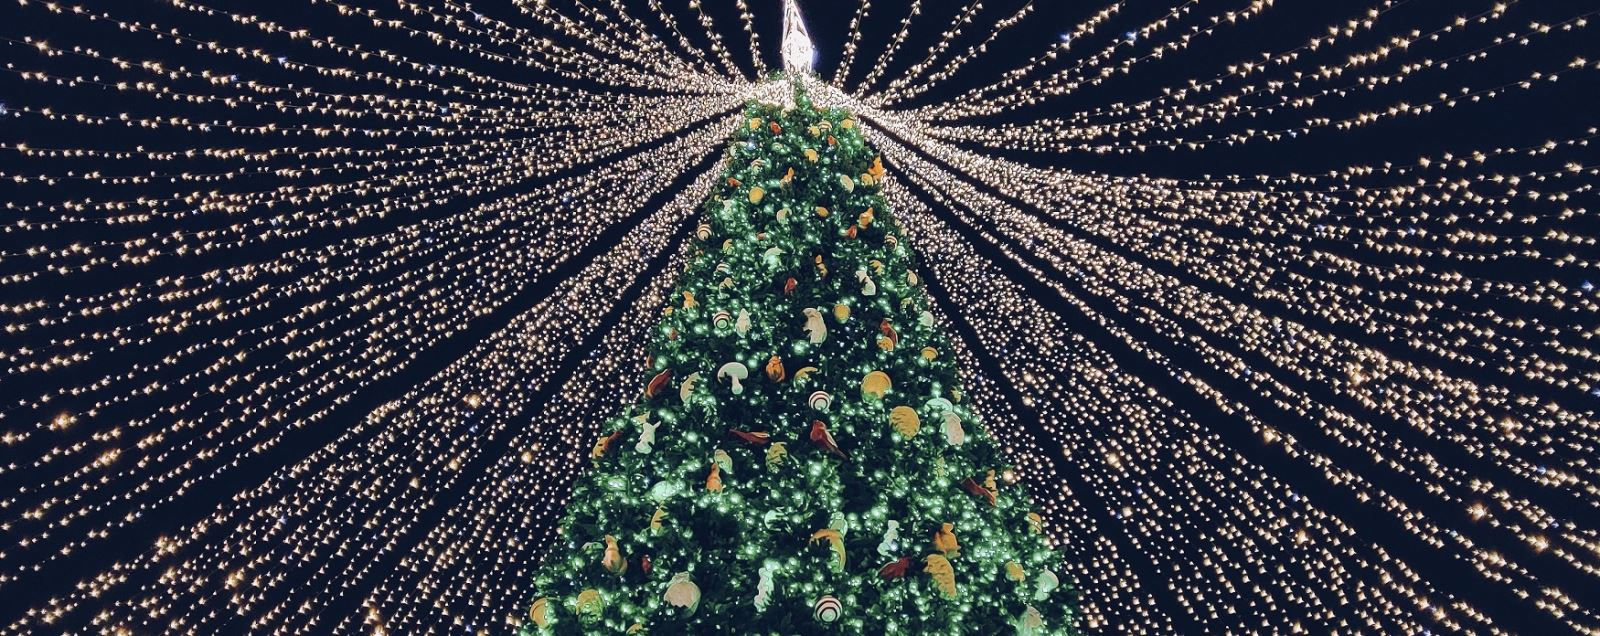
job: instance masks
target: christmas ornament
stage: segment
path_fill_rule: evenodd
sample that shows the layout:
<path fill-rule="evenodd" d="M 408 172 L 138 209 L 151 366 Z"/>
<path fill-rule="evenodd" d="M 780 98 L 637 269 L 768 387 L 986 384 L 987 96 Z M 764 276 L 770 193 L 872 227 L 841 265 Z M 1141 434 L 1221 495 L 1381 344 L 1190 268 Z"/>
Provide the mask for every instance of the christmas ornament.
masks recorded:
<path fill-rule="evenodd" d="M 731 362 L 724 365 L 718 370 L 717 375 L 718 380 L 730 379 L 732 395 L 740 395 L 743 391 L 743 386 L 739 381 L 748 378 L 749 370 L 744 364 L 737 362 Z"/>
<path fill-rule="evenodd" d="M 899 335 L 887 319 L 883 319 L 880 323 L 879 328 L 885 339 L 889 341 L 890 345 L 886 350 L 892 350 L 899 342 Z"/>
<path fill-rule="evenodd" d="M 837 557 L 835 569 L 841 571 L 845 568 L 846 555 L 842 536 L 838 530 L 831 528 L 822 528 L 811 535 L 809 543 L 813 544 L 826 541 Z"/>
<path fill-rule="evenodd" d="M 899 551 L 899 536 L 898 532 L 899 524 L 896 520 L 887 520 L 887 528 L 877 549 L 879 554 L 883 556 L 889 556 Z"/>
<path fill-rule="evenodd" d="M 815 410 L 822 412 L 827 412 L 831 406 L 832 398 L 827 392 L 818 390 L 812 393 L 808 399 L 808 405 Z"/>
<path fill-rule="evenodd" d="M 892 427 L 902 436 L 909 439 L 915 437 L 920 429 L 920 419 L 915 410 L 907 406 L 897 406 L 890 411 L 889 420 Z"/>
<path fill-rule="evenodd" d="M 713 315 L 712 320 L 714 329 L 720 330 L 731 327 L 733 318 L 731 314 L 725 310 L 718 310 Z"/>
<path fill-rule="evenodd" d="M 775 383 L 783 381 L 787 376 L 780 357 L 773 354 L 765 365 L 765 372 L 770 381 Z"/>
<path fill-rule="evenodd" d="M 808 378 L 812 374 L 819 370 L 815 367 L 806 366 L 800 369 L 794 375 L 794 382 L 797 384 L 803 384 Z"/>
<path fill-rule="evenodd" d="M 865 375 L 863 379 L 861 389 L 863 396 L 875 399 L 880 399 L 892 388 L 892 383 L 888 375 L 882 371 L 875 370 Z"/>
<path fill-rule="evenodd" d="M 542 597 L 535 600 L 530 609 L 530 618 L 539 628 L 546 628 L 548 625 L 548 610 L 549 604 L 547 598 Z"/>
<path fill-rule="evenodd" d="M 693 308 L 699 305 L 692 293 L 688 291 L 682 291 L 683 303 L 682 307 L 685 309 Z"/>
<path fill-rule="evenodd" d="M 576 600 L 575 609 L 579 617 L 589 618 L 598 617 L 603 611 L 603 602 L 598 591 L 592 588 L 581 591 Z"/>
<path fill-rule="evenodd" d="M 925 360 L 932 361 L 936 359 L 938 352 L 934 347 L 928 346 L 930 347 L 925 347 L 921 350 L 920 354 Z"/>
<path fill-rule="evenodd" d="M 870 207 L 859 215 L 858 216 L 857 225 L 863 229 L 869 226 L 873 221 L 875 217 L 874 209 Z"/>
<path fill-rule="evenodd" d="M 842 459 L 847 458 L 844 452 L 839 449 L 832 436 L 826 428 L 824 423 L 820 420 L 814 420 L 810 429 L 809 436 L 810 441 L 816 446 L 836 455 Z"/>
<path fill-rule="evenodd" d="M 807 320 L 803 328 L 807 333 L 809 342 L 813 344 L 818 344 L 824 342 L 827 334 L 827 330 L 821 314 L 816 308 L 806 308 L 801 311 Z"/>
<path fill-rule="evenodd" d="M 765 432 L 748 432 L 736 429 L 730 429 L 729 432 L 737 438 L 746 443 L 757 446 L 766 445 L 770 440 L 770 435 Z"/>
<path fill-rule="evenodd" d="M 876 295 L 877 289 L 876 285 L 870 277 L 866 269 L 862 268 L 857 270 L 855 274 L 858 281 L 862 283 L 861 294 L 865 296 L 872 296 Z"/>
<path fill-rule="evenodd" d="M 842 613 L 842 603 L 835 597 L 829 595 L 824 596 L 817 600 L 814 606 L 814 617 L 818 622 L 827 623 L 832 623 L 840 617 Z"/>
<path fill-rule="evenodd" d="M 1036 580 L 1036 590 L 1033 598 L 1037 601 L 1043 600 L 1054 590 L 1059 586 L 1060 582 L 1056 574 L 1049 570 L 1043 570 Z"/>
<path fill-rule="evenodd" d="M 722 449 L 715 449 L 713 453 L 713 461 L 724 473 L 733 474 L 732 465 L 732 460 L 728 453 Z"/>
<path fill-rule="evenodd" d="M 758 186 L 755 186 L 750 189 L 748 197 L 751 204 L 759 204 L 764 197 L 765 193 L 764 189 Z"/>
<path fill-rule="evenodd" d="M 846 192 L 854 192 L 855 184 L 852 178 L 848 175 L 841 174 L 838 177 L 839 184 L 844 188 Z"/>
<path fill-rule="evenodd" d="M 1023 567 L 1015 561 L 1009 561 L 1004 565 L 1007 578 L 1015 582 L 1021 582 L 1025 577 L 1025 573 Z"/>
<path fill-rule="evenodd" d="M 651 452 L 656 438 L 656 432 L 661 423 L 649 422 L 647 413 L 641 415 L 641 418 L 636 418 L 641 427 L 641 433 L 635 447 L 636 452 L 643 454 L 647 454 Z"/>
<path fill-rule="evenodd" d="M 869 168 L 868 173 L 877 181 L 881 181 L 887 173 L 882 164 L 881 156 L 879 156 L 874 158 L 872 166 Z"/>
<path fill-rule="evenodd" d="M 880 568 L 878 574 L 880 578 L 889 579 L 903 578 L 906 574 L 913 561 L 910 556 L 905 556 Z"/>
<path fill-rule="evenodd" d="M 847 305 L 841 304 L 835 304 L 833 308 L 833 313 L 836 320 L 842 323 L 850 317 L 851 310 Z"/>
<path fill-rule="evenodd" d="M 757 593 L 754 599 L 754 604 L 759 611 L 764 611 L 770 603 L 771 599 L 771 595 L 774 590 L 774 583 L 773 579 L 774 571 L 774 567 L 769 563 L 763 565 L 758 571 Z"/>
<path fill-rule="evenodd" d="M 680 400 L 687 402 L 689 396 L 694 390 L 702 376 L 699 372 L 694 372 L 685 377 L 683 381 L 680 385 Z"/>
<path fill-rule="evenodd" d="M 644 396 L 648 399 L 653 399 L 659 395 L 671 379 L 672 373 L 671 369 L 664 369 L 652 378 L 647 385 Z"/>
<path fill-rule="evenodd" d="M 664 600 L 673 607 L 688 609 L 687 614 L 693 615 L 698 606 L 701 595 L 699 587 L 690 580 L 690 574 L 686 572 L 681 572 L 673 575 L 663 596 Z"/>
<path fill-rule="evenodd" d="M 797 280 L 793 277 L 788 277 L 784 283 L 783 292 L 784 295 L 792 295 L 797 287 Z"/>
<path fill-rule="evenodd" d="M 1044 625 L 1044 619 L 1041 613 L 1037 609 L 1030 605 L 1028 605 L 1021 616 L 1019 616 L 1015 623 L 1018 636 L 1036 636 L 1042 633 Z"/>
<path fill-rule="evenodd" d="M 953 567 L 946 557 L 938 554 L 932 554 L 925 557 L 925 566 L 923 571 L 928 574 L 935 584 L 946 597 L 954 598 L 958 595 Z"/>
<path fill-rule="evenodd" d="M 996 505 L 996 494 L 978 483 L 972 477 L 965 477 L 961 483 L 961 485 L 968 493 L 983 499 L 992 507 Z"/>
<path fill-rule="evenodd" d="M 706 479 L 705 484 L 706 490 L 710 492 L 721 492 L 723 489 L 723 484 L 720 475 L 720 468 L 714 461 L 711 465 L 711 469 Z"/>
<path fill-rule="evenodd" d="M 1037 512 L 1029 512 L 1026 516 L 1030 527 L 1033 532 L 1037 534 L 1043 534 L 1042 518 Z"/>
<path fill-rule="evenodd" d="M 709 225 L 703 223 L 699 225 L 698 224 L 695 235 L 699 241 L 704 242 L 708 240 L 711 236 L 711 229 Z"/>
<path fill-rule="evenodd" d="M 774 468 L 782 464 L 787 455 L 786 445 L 782 442 L 776 442 L 771 444 L 766 455 L 766 463 L 769 469 Z"/>
<path fill-rule="evenodd" d="M 591 451 L 591 459 L 597 460 L 603 457 L 613 444 L 621 437 L 622 431 L 618 430 L 608 435 L 600 436 Z"/>
<path fill-rule="evenodd" d="M 662 507 L 658 506 L 652 514 L 649 523 L 649 528 L 653 533 L 660 532 L 663 528 L 663 524 L 666 518 L 666 512 Z"/>
<path fill-rule="evenodd" d="M 751 317 L 746 310 L 741 309 L 738 314 L 737 318 L 734 325 L 734 329 L 737 334 L 742 337 L 746 335 L 750 330 L 752 326 Z"/>
<path fill-rule="evenodd" d="M 948 556 L 959 556 L 959 545 L 956 537 L 953 532 L 953 524 L 948 522 L 942 524 L 941 528 L 935 532 L 933 540 L 934 548 Z"/>
<path fill-rule="evenodd" d="M 923 311 L 919 317 L 919 324 L 926 328 L 932 328 L 935 323 L 935 317 L 930 311 Z"/>
<path fill-rule="evenodd" d="M 608 534 L 604 536 L 605 548 L 601 563 L 602 567 L 613 574 L 623 574 L 627 568 L 627 560 L 621 553 L 617 541 L 613 536 Z"/>

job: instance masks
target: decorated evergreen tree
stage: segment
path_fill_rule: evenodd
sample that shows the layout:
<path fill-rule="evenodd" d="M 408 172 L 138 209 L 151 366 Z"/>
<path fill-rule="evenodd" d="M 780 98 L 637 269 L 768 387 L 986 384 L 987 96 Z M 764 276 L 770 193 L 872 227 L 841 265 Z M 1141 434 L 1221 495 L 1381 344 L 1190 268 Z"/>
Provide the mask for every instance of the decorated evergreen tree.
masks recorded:
<path fill-rule="evenodd" d="M 1004 483 L 1005 462 L 963 397 L 950 348 L 929 311 L 909 247 L 879 191 L 885 170 L 846 111 L 816 108 L 797 86 L 793 108 L 751 103 L 727 153 L 725 171 L 704 208 L 708 221 L 697 228 L 695 250 L 655 334 L 639 399 L 606 424 L 592 452 L 593 470 L 580 478 L 560 529 L 561 538 L 538 572 L 527 632 L 701 634 L 898 633 L 929 634 L 1062 633 L 1069 621 L 1068 597 L 1053 570 L 1059 566 L 1022 487 Z"/>

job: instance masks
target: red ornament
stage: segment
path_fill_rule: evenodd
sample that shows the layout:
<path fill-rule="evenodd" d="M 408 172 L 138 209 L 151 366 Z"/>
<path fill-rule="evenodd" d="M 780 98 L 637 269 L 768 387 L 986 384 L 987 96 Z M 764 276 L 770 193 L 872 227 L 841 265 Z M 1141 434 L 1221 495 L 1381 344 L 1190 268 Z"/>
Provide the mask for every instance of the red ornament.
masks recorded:
<path fill-rule="evenodd" d="M 839 449 L 833 438 L 821 420 L 814 420 L 811 427 L 809 437 L 810 441 L 818 447 L 836 455 L 842 459 L 847 458 L 846 454 Z"/>
<path fill-rule="evenodd" d="M 665 369 L 656 375 L 648 384 L 645 391 L 645 397 L 648 399 L 653 399 L 658 396 L 670 381 L 672 374 L 670 369 Z"/>
<path fill-rule="evenodd" d="M 985 499 L 990 506 L 997 506 L 997 501 L 996 494 L 979 484 L 972 477 L 967 477 L 961 483 L 962 487 L 969 493 L 975 496 Z"/>
<path fill-rule="evenodd" d="M 797 280 L 793 277 L 788 277 L 784 285 L 783 293 L 786 295 L 791 295 L 797 286 Z"/>
<path fill-rule="evenodd" d="M 907 573 L 909 568 L 913 562 L 912 557 L 906 556 L 881 568 L 878 573 L 881 578 L 890 579 L 903 578 Z"/>
<path fill-rule="evenodd" d="M 763 432 L 748 432 L 736 429 L 730 429 L 729 432 L 737 438 L 744 442 L 757 446 L 761 446 L 770 442 L 770 434 Z"/>

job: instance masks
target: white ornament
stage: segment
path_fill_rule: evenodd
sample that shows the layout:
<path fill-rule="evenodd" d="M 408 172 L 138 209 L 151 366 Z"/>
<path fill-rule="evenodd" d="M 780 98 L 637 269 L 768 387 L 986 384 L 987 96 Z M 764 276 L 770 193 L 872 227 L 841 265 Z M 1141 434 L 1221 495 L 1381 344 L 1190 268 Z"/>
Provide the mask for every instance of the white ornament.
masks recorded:
<path fill-rule="evenodd" d="M 774 572 L 773 567 L 769 564 L 762 566 L 759 571 L 759 578 L 757 586 L 757 593 L 754 599 L 754 603 L 757 609 L 764 611 L 770 603 L 771 595 L 774 590 L 773 576 Z"/>
<path fill-rule="evenodd" d="M 899 523 L 895 520 L 889 520 L 887 523 L 887 528 L 877 549 L 880 555 L 887 557 L 892 557 L 899 553 L 898 533 Z"/>
<path fill-rule="evenodd" d="M 1034 600 L 1043 600 L 1054 590 L 1059 586 L 1059 578 L 1052 572 L 1048 570 L 1043 570 L 1038 577 L 1036 581 L 1036 591 L 1034 595 Z"/>
<path fill-rule="evenodd" d="M 696 387 L 702 376 L 699 372 L 694 372 L 685 377 L 680 386 L 680 400 L 686 402 Z"/>
<path fill-rule="evenodd" d="M 963 445 L 965 438 L 965 433 L 960 418 L 954 411 L 954 405 L 946 398 L 933 398 L 926 402 L 925 408 L 940 414 L 942 422 L 942 430 L 949 444 L 956 446 Z"/>
<path fill-rule="evenodd" d="M 739 336 L 745 336 L 752 327 L 750 314 L 746 310 L 741 309 L 735 322 L 734 329 Z"/>
<path fill-rule="evenodd" d="M 656 436 L 656 431 L 660 424 L 651 422 L 648 419 L 649 414 L 645 413 L 635 418 L 641 426 L 642 432 L 635 447 L 636 452 L 647 454 L 651 452 Z"/>
<path fill-rule="evenodd" d="M 831 623 L 837 620 L 842 613 L 842 603 L 835 596 L 828 595 L 820 598 L 814 605 L 814 617 L 818 622 L 827 623 Z"/>
<path fill-rule="evenodd" d="M 862 268 L 856 271 L 856 278 L 863 284 L 861 293 L 865 296 L 874 296 L 877 290 L 876 285 L 872 280 L 869 275 L 866 268 Z"/>
<path fill-rule="evenodd" d="M 722 366 L 717 373 L 717 380 L 727 379 L 731 381 L 731 389 L 733 394 L 737 395 L 742 393 L 743 387 L 739 380 L 748 378 L 749 373 L 748 369 L 744 364 L 737 362 L 731 362 Z"/>
<path fill-rule="evenodd" d="M 827 330 L 821 313 L 816 308 L 804 308 L 803 313 L 806 318 L 804 329 L 808 334 L 809 343 L 816 344 L 821 343 L 826 339 Z"/>
<path fill-rule="evenodd" d="M 697 609 L 701 594 L 700 590 L 696 584 L 691 581 L 689 573 L 684 572 L 674 574 L 663 596 L 664 600 L 674 607 L 687 608 L 690 615 Z"/>
<path fill-rule="evenodd" d="M 1040 612 L 1033 606 L 1029 605 L 1015 623 L 1018 636 L 1034 636 L 1043 632 L 1044 620 Z"/>
<path fill-rule="evenodd" d="M 716 449 L 713 454 L 713 462 L 717 465 L 721 472 L 729 474 L 733 474 L 731 457 L 724 449 Z"/>

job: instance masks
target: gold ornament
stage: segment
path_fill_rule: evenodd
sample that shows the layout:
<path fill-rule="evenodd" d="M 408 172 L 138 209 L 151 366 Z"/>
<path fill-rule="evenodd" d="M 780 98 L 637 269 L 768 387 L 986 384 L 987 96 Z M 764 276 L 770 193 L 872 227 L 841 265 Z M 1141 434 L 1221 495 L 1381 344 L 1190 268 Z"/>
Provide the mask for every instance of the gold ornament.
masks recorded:
<path fill-rule="evenodd" d="M 666 517 L 666 513 L 664 509 L 658 506 L 651 516 L 649 523 L 649 527 L 652 532 L 660 532 L 663 528 L 663 523 Z"/>
<path fill-rule="evenodd" d="M 530 611 L 530 618 L 539 628 L 546 628 L 548 625 L 548 598 L 541 597 L 532 604 Z"/>
<path fill-rule="evenodd" d="M 842 537 L 838 530 L 831 528 L 825 528 L 815 532 L 810 538 L 810 543 L 814 544 L 821 541 L 827 541 L 837 557 L 836 570 L 841 571 L 845 568 L 846 560 L 846 555 Z"/>
<path fill-rule="evenodd" d="M 749 195 L 749 201 L 753 204 L 759 204 L 762 199 L 764 198 L 765 190 L 757 185 L 751 188 Z"/>
<path fill-rule="evenodd" d="M 603 603 L 599 593 L 596 589 L 590 588 L 582 591 L 578 596 L 576 600 L 576 611 L 579 615 L 590 614 L 597 616 L 603 612 Z"/>
<path fill-rule="evenodd" d="M 836 304 L 833 308 L 833 313 L 837 321 L 842 322 L 846 321 L 851 316 L 851 309 L 847 305 L 841 304 Z"/>
<path fill-rule="evenodd" d="M 926 556 L 924 572 L 930 575 L 936 585 L 947 598 L 954 598 L 958 595 L 953 567 L 946 557 L 936 554 Z"/>
<path fill-rule="evenodd" d="M 614 574 L 621 574 L 625 572 L 627 568 L 627 560 L 621 553 L 616 540 L 613 535 L 604 535 L 605 548 L 601 564 L 606 570 Z"/>
<path fill-rule="evenodd" d="M 786 372 L 779 356 L 773 355 L 765 365 L 765 371 L 769 379 L 773 382 L 781 382 L 787 377 Z"/>
<path fill-rule="evenodd" d="M 711 492 L 721 492 L 723 489 L 723 484 L 720 475 L 720 468 L 714 461 L 705 483 L 706 489 Z"/>
<path fill-rule="evenodd" d="M 899 434 L 909 439 L 916 436 L 920 429 L 920 418 L 914 409 L 904 405 L 893 408 L 889 415 L 889 420 L 892 426 Z"/>
<path fill-rule="evenodd" d="M 921 355 L 925 360 L 932 361 L 937 358 L 938 352 L 936 349 L 930 346 L 931 347 L 924 347 L 921 351 Z"/>
<path fill-rule="evenodd" d="M 1020 564 L 1014 561 L 1010 561 L 1005 564 L 1006 575 L 1008 579 L 1019 583 L 1025 579 L 1025 574 L 1024 570 Z"/>
<path fill-rule="evenodd" d="M 890 377 L 882 371 L 872 371 L 863 378 L 861 390 L 864 397 L 868 397 L 876 399 L 880 399 L 891 389 L 892 385 Z"/>
<path fill-rule="evenodd" d="M 957 538 L 953 532 L 953 523 L 943 523 L 941 527 L 935 534 L 933 540 L 935 549 L 947 555 L 954 556 L 959 556 L 960 547 Z"/>

